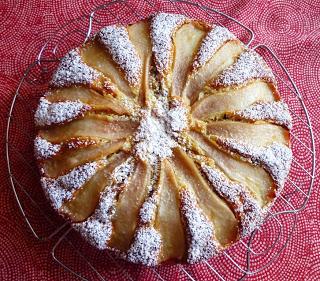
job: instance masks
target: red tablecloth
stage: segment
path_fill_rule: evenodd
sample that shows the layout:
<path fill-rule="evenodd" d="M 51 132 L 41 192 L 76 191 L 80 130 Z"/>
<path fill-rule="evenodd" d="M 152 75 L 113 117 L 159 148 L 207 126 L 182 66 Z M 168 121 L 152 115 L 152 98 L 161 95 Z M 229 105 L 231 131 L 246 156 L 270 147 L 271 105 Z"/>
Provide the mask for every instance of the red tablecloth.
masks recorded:
<path fill-rule="evenodd" d="M 319 115 L 320 98 L 319 94 L 320 74 L 320 1 L 311 0 L 291 1 L 268 1 L 264 0 L 250 1 L 246 0 L 240 1 L 223 0 L 219 1 L 202 1 L 211 7 L 215 7 L 238 19 L 255 31 L 256 37 L 253 45 L 259 42 L 265 43 L 274 49 L 286 66 L 296 81 L 301 91 L 312 120 L 315 133 L 316 144 L 319 149 L 319 134 L 320 130 Z M 47 1 L 43 0 L 9 0 L 0 2 L 0 113 L 0 131 L 4 137 L 8 111 L 14 92 L 25 69 L 34 59 L 41 46 L 51 33 L 66 22 L 84 13 L 88 13 L 94 7 L 104 2 L 97 0 L 84 1 L 64 0 Z M 77 280 L 73 276 L 65 271 L 52 260 L 50 252 L 54 242 L 38 242 L 29 231 L 23 218 L 19 211 L 10 186 L 6 166 L 5 153 L 0 159 L 0 280 Z M 266 269 L 247 279 L 254 280 L 320 280 L 320 192 L 318 186 L 320 180 L 316 179 L 314 189 L 306 209 L 298 215 L 297 227 L 289 244 L 276 262 Z M 215 280 L 213 275 L 209 275 L 207 267 L 199 266 L 197 272 L 193 271 L 194 276 L 201 280 Z M 155 279 L 154 275 L 147 273 L 140 269 L 133 273 L 134 278 L 141 280 Z M 116 280 L 118 275 L 125 281 L 124 271 L 110 266 L 109 279 Z M 78 262 L 74 256 L 69 256 L 67 249 L 63 258 L 73 264 Z M 143 12 L 143 3 L 139 1 L 131 2 L 136 10 Z M 166 279 L 176 280 L 175 272 L 165 274 Z M 103 261 L 100 257 L 99 268 L 103 268 Z M 3 149 L 5 144 L 3 136 L 1 143 Z M 131 267 L 131 273 L 135 269 Z M 109 267 L 107 261 L 105 266 Z"/>

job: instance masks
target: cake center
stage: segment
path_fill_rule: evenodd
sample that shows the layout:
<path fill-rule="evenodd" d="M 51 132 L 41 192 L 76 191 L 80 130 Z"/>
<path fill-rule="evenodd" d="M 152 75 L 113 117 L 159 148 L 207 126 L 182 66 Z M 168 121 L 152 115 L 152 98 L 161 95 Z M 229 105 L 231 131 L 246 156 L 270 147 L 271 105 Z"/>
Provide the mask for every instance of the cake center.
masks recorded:
<path fill-rule="evenodd" d="M 172 149 L 177 146 L 179 137 L 182 131 L 186 129 L 188 124 L 187 109 L 181 101 L 177 100 L 173 100 L 169 102 L 165 99 L 158 99 L 154 104 L 154 106 L 150 109 L 142 109 L 139 114 L 140 116 L 140 124 L 134 136 L 134 151 L 139 158 L 148 162 L 154 165 L 159 161 L 172 155 Z"/>

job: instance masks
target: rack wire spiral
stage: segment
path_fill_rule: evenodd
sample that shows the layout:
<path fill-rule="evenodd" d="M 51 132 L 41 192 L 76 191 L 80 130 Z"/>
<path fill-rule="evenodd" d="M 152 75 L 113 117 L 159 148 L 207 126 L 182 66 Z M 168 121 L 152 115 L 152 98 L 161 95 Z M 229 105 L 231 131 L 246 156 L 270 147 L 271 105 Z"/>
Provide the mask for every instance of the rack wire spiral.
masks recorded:
<path fill-rule="evenodd" d="M 68 224 L 51 211 L 41 191 L 38 174 L 32 150 L 34 132 L 33 116 L 40 94 L 46 90 L 52 73 L 61 58 L 68 50 L 85 42 L 97 31 L 104 26 L 117 23 L 126 24 L 135 22 L 154 12 L 161 11 L 184 14 L 190 17 L 225 26 L 235 33 L 249 48 L 254 38 L 254 32 L 248 27 L 231 17 L 219 11 L 195 2 L 179 0 L 166 0 L 155 6 L 152 1 L 146 0 L 133 3 L 125 0 L 115 0 L 95 8 L 91 13 L 71 21 L 55 32 L 43 46 L 32 64 L 26 69 L 13 98 L 8 118 L 6 134 L 6 152 L 7 164 L 11 186 L 21 212 L 32 234 L 39 240 L 52 240 L 56 241 L 52 249 L 52 258 L 64 268 L 82 280 L 138 280 L 140 273 L 147 274 L 149 280 L 201 280 L 201 268 L 205 268 L 212 273 L 212 280 L 240 280 L 249 275 L 253 275 L 265 269 L 275 261 L 286 247 L 296 227 L 297 214 L 305 208 L 314 184 L 316 159 L 314 137 L 309 115 L 302 96 L 285 67 L 270 48 L 262 44 L 256 45 L 253 49 L 260 53 L 271 67 L 277 78 L 279 89 L 292 114 L 294 127 L 291 133 L 291 142 L 294 157 L 291 170 L 284 189 L 271 210 L 264 224 L 249 237 L 242 240 L 220 255 L 196 267 L 192 265 L 168 265 L 151 268 L 133 265 L 115 259 L 108 253 L 101 253 L 89 246 L 74 233 Z M 78 261 L 74 264 L 70 264 L 63 258 L 67 256 Z"/>

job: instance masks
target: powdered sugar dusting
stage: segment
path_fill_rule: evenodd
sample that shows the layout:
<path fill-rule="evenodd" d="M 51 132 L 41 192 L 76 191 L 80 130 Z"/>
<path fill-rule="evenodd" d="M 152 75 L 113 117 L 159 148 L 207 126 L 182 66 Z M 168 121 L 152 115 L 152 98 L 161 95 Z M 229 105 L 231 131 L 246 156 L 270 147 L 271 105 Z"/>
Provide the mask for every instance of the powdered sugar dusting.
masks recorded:
<path fill-rule="evenodd" d="M 138 128 L 134 138 L 135 144 L 135 153 L 140 159 L 145 160 L 154 165 L 159 161 L 172 155 L 172 149 L 178 145 L 176 141 L 180 132 L 187 127 L 187 111 L 182 102 L 177 100 L 173 100 L 170 105 L 170 109 L 165 97 L 163 101 L 160 97 L 157 101 L 153 110 L 141 110 L 140 126 Z"/>
<path fill-rule="evenodd" d="M 41 181 L 41 185 L 47 197 L 50 201 L 53 207 L 58 210 L 62 205 L 65 201 L 72 199 L 72 197 L 73 191 L 68 190 L 63 187 L 59 182 L 46 178 L 42 178 Z"/>
<path fill-rule="evenodd" d="M 106 48 L 110 53 L 113 59 L 120 67 L 124 71 L 127 81 L 132 85 L 136 85 L 140 82 L 142 70 L 142 65 L 141 60 L 138 54 L 129 38 L 129 35 L 125 27 L 112 25 L 114 26 L 108 26 L 100 30 L 97 36 L 101 42 Z"/>
<path fill-rule="evenodd" d="M 227 68 L 219 75 L 214 83 L 215 85 L 228 86 L 235 85 L 239 85 L 247 82 L 252 79 L 259 78 L 274 82 L 275 80 L 274 76 L 271 70 L 260 56 L 255 52 L 251 50 L 247 49 L 246 51 L 241 54 L 236 62 L 232 65 Z"/>
<path fill-rule="evenodd" d="M 134 139 L 136 143 L 135 147 L 135 151 L 138 156 L 143 160 L 145 160 L 152 164 L 154 164 L 159 160 L 172 156 L 172 148 L 177 145 L 175 141 L 166 133 L 165 127 L 156 117 L 152 116 L 150 112 L 144 111 L 146 112 L 142 112 L 142 117 Z"/>
<path fill-rule="evenodd" d="M 112 178 L 114 179 L 115 183 L 120 184 L 127 184 L 128 182 L 129 177 L 132 173 L 134 169 L 135 163 L 133 157 L 129 157 L 127 160 L 115 168 L 112 174 Z"/>
<path fill-rule="evenodd" d="M 220 26 L 216 26 L 210 31 L 209 31 L 205 38 L 203 40 L 193 63 L 193 68 L 197 69 L 197 68 L 201 67 L 207 63 L 213 56 L 218 49 L 227 41 L 236 39 L 236 37 L 226 28 Z"/>
<path fill-rule="evenodd" d="M 62 102 L 52 103 L 43 97 L 41 97 L 37 110 L 35 114 L 35 121 L 36 125 L 41 126 L 49 126 L 53 124 L 58 124 L 68 122 L 83 115 L 87 111 L 91 109 L 91 107 L 85 104 L 78 100 L 74 101 L 66 101 Z"/>
<path fill-rule="evenodd" d="M 292 120 L 287 104 L 282 101 L 275 101 L 267 103 L 258 102 L 243 110 L 238 111 L 234 112 L 234 115 L 247 119 L 255 121 L 258 120 L 270 120 L 277 124 L 282 125 L 290 129 L 292 128 Z"/>
<path fill-rule="evenodd" d="M 217 169 L 209 166 L 204 163 L 201 163 L 201 168 L 203 172 L 204 172 L 215 191 L 221 196 L 230 202 L 235 206 L 235 210 L 239 215 L 241 219 L 241 236 L 246 236 L 253 232 L 259 225 L 261 225 L 265 216 L 265 211 L 260 207 L 258 203 L 248 191 L 245 187 L 240 184 L 231 181 L 223 175 L 224 174 Z"/>
<path fill-rule="evenodd" d="M 55 155 L 60 151 L 61 147 L 61 145 L 59 144 L 54 144 L 39 136 L 37 136 L 34 141 L 34 149 L 36 158 L 40 160 L 46 159 L 50 158 Z"/>
<path fill-rule="evenodd" d="M 78 49 L 74 49 L 69 52 L 61 61 L 61 63 L 55 74 L 53 76 L 51 83 L 53 85 L 59 87 L 69 86 L 75 84 L 91 84 L 95 80 L 99 78 L 100 74 L 99 72 L 85 64 L 80 56 Z"/>
<path fill-rule="evenodd" d="M 106 249 L 107 245 L 112 233 L 112 217 L 115 212 L 115 208 L 114 208 L 117 196 L 124 187 L 128 182 L 134 170 L 134 158 L 128 158 L 125 162 L 121 164 L 116 168 L 114 170 L 111 175 L 111 180 L 112 184 L 104 189 L 100 196 L 100 201 L 93 215 L 89 217 L 86 221 L 79 223 L 74 223 L 73 226 L 76 229 L 91 243 L 100 249 Z"/>
<path fill-rule="evenodd" d="M 201 210 L 197 205 L 195 197 L 188 190 L 182 190 L 180 196 L 181 194 L 181 211 L 184 218 L 186 222 L 186 226 L 188 235 L 188 241 L 189 245 L 187 259 L 188 263 L 193 263 L 201 261 L 202 259 L 206 259 L 210 258 L 215 255 L 219 252 L 219 246 L 217 241 L 215 237 L 213 224 L 207 219 Z"/>
<path fill-rule="evenodd" d="M 55 208 L 59 209 L 66 200 L 71 200 L 72 196 L 75 191 L 83 186 L 95 173 L 100 165 L 103 164 L 103 160 L 96 162 L 91 162 L 75 168 L 68 173 L 64 175 L 57 178 L 53 178 L 43 177 L 41 179 L 41 184 L 45 192 Z"/>
<path fill-rule="evenodd" d="M 74 138 L 76 139 L 71 139 L 66 143 L 66 147 L 69 149 L 75 149 L 81 147 L 85 147 L 99 143 L 98 142 L 98 141 L 94 139 L 86 138 Z"/>
<path fill-rule="evenodd" d="M 268 171 L 275 182 L 280 189 L 283 187 L 286 178 L 289 172 L 291 164 L 292 158 L 292 152 L 290 148 L 280 143 L 274 142 L 270 145 L 266 147 L 256 147 L 233 139 L 225 138 L 217 138 L 217 143 L 223 147 L 227 148 L 227 149 L 237 153 L 246 158 L 251 162 L 256 165 L 261 165 Z"/>
<path fill-rule="evenodd" d="M 74 223 L 73 227 L 81 233 L 88 241 L 94 245 L 99 249 L 107 249 L 107 242 L 110 238 L 112 233 L 112 225 L 111 218 L 115 211 L 114 204 L 116 197 L 120 190 L 120 187 L 117 185 L 106 187 L 105 191 L 101 194 L 100 201 L 93 215 L 89 217 L 86 221 L 79 223 Z"/>
<path fill-rule="evenodd" d="M 138 263 L 150 266 L 153 266 L 157 264 L 158 258 L 161 248 L 161 244 L 162 242 L 160 233 L 154 228 L 150 226 L 151 227 L 141 226 L 136 231 L 134 240 L 128 251 L 127 256 L 128 260 L 134 263 Z"/>
<path fill-rule="evenodd" d="M 170 109 L 167 113 L 167 123 L 171 125 L 170 126 L 173 132 L 180 132 L 186 128 L 188 123 L 187 116 L 187 111 L 185 106 L 183 106 L 182 102 L 178 101 L 172 101 Z"/>
<path fill-rule="evenodd" d="M 171 157 L 173 148 L 179 146 L 183 148 L 191 142 L 184 133 L 188 129 L 190 108 L 178 97 L 171 97 L 163 79 L 157 81 L 172 66 L 174 32 L 190 20 L 182 15 L 160 13 L 152 16 L 150 29 L 153 55 L 157 71 L 151 70 L 154 80 L 151 88 L 156 90 L 147 98 L 147 107 L 140 110 L 137 102 L 119 94 L 117 99 L 134 116 L 105 115 L 106 120 L 126 120 L 131 117 L 140 124 L 133 136 L 127 139 L 123 153 L 130 151 L 135 154 L 111 171 L 103 170 L 108 180 L 93 214 L 82 222 L 72 224 L 90 243 L 100 249 L 110 249 L 108 244 L 113 232 L 113 219 L 119 195 L 129 183 L 136 168 L 136 159 L 140 158 L 152 165 L 152 177 L 149 183 L 149 194 L 139 211 L 139 224 L 135 232 L 134 238 L 127 253 L 119 252 L 121 256 L 132 262 L 153 266 L 158 264 L 162 245 L 162 237 L 154 225 L 159 199 L 157 182 L 160 172 L 161 160 Z M 215 236 L 215 227 L 198 205 L 196 196 L 191 190 L 181 187 L 180 195 L 181 201 L 181 216 L 185 224 L 188 242 L 187 261 L 193 263 L 209 258 L 217 254 L 222 248 Z M 202 172 L 215 191 L 232 205 L 241 220 L 241 235 L 246 236 L 261 224 L 269 205 L 262 209 L 254 196 L 242 185 L 229 179 L 209 161 L 204 161 L 201 165 Z M 238 153 L 247 160 L 266 169 L 279 187 L 283 186 L 286 177 L 289 171 L 292 156 L 290 148 L 278 143 L 274 143 L 267 147 L 255 147 L 234 140 L 219 138 L 216 143 L 221 147 L 234 153 Z M 142 77 L 142 61 L 130 40 L 127 28 L 113 25 L 102 29 L 95 35 L 118 66 L 131 86 L 139 85 Z M 65 202 L 74 198 L 75 191 L 83 187 L 95 174 L 98 170 L 107 164 L 107 159 L 84 164 L 57 178 L 42 177 L 41 184 L 48 197 L 56 209 L 60 209 Z M 270 69 L 259 55 L 253 51 L 245 50 L 234 64 L 223 71 L 214 83 L 219 86 L 239 85 L 252 79 L 259 78 L 274 82 L 275 81 Z M 103 74 L 85 64 L 81 57 L 79 48 L 70 52 L 63 58 L 59 67 L 52 80 L 53 87 L 68 87 L 75 84 L 89 85 L 100 80 Z M 78 100 L 58 102 L 51 102 L 44 97 L 40 101 L 34 120 L 38 126 L 47 126 L 69 122 L 83 116 L 92 107 Z M 257 103 L 245 109 L 231 113 L 231 118 L 255 120 L 267 120 L 291 128 L 291 118 L 285 103 L 281 102 Z M 237 38 L 224 27 L 215 26 L 203 40 L 193 63 L 194 69 L 204 66 L 227 41 Z M 64 143 L 54 144 L 38 136 L 35 140 L 35 153 L 38 160 L 47 159 L 63 151 L 96 144 L 98 140 L 90 139 L 73 139 Z M 115 90 L 110 79 L 104 82 L 104 90 L 110 91 Z M 199 155 L 198 163 L 206 158 Z"/>
<path fill-rule="evenodd" d="M 161 73 L 165 72 L 169 68 L 170 64 L 170 60 L 172 52 L 173 46 L 173 41 L 172 37 L 177 28 L 187 21 L 186 17 L 182 15 L 162 13 L 159 13 L 154 15 L 151 21 L 151 31 L 152 49 L 155 59 L 157 70 Z"/>
<path fill-rule="evenodd" d="M 149 197 L 148 197 L 142 206 L 140 210 L 140 221 L 145 224 L 150 223 L 151 223 L 155 216 L 156 211 L 157 207 L 158 196 L 156 192 L 155 192 Z"/>

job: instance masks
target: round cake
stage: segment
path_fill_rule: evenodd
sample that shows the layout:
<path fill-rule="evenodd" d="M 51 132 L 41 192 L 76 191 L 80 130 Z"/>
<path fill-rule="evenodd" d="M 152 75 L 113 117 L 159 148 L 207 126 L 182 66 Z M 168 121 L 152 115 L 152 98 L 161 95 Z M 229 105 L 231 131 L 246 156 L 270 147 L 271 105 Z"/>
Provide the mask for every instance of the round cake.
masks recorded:
<path fill-rule="evenodd" d="M 128 261 L 151 266 L 170 261 L 194 263 L 215 256 L 241 238 L 250 234 L 261 224 L 283 186 L 290 168 L 292 154 L 289 143 L 292 122 L 287 105 L 281 100 L 273 72 L 257 53 L 249 49 L 226 28 L 211 25 L 176 14 L 159 13 L 137 23 L 126 26 L 115 25 L 104 27 L 82 46 L 72 50 L 62 59 L 53 77 L 48 90 L 40 99 L 34 120 L 38 130 L 35 140 L 35 152 L 41 175 L 41 185 L 52 206 L 88 241 L 99 249 L 105 249 Z"/>

